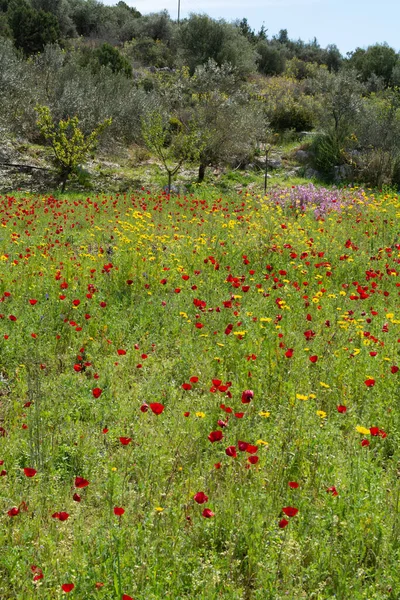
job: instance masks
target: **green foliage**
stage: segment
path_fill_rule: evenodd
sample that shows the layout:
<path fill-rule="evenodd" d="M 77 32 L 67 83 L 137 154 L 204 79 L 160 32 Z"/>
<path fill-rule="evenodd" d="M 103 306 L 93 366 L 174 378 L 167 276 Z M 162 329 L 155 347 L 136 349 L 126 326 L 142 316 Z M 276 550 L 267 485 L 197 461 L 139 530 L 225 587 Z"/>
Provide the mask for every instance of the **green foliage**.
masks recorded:
<path fill-rule="evenodd" d="M 209 59 L 213 59 L 218 65 L 229 63 L 237 69 L 240 76 L 245 77 L 255 70 L 255 54 L 252 46 L 246 37 L 241 34 L 240 29 L 222 20 L 216 21 L 205 15 L 192 14 L 189 19 L 182 23 L 179 33 L 181 61 L 185 65 L 189 66 L 191 73 L 195 71 L 196 66 L 205 64 Z"/>
<path fill-rule="evenodd" d="M 174 56 L 167 44 L 161 40 L 155 40 L 150 37 L 139 37 L 141 38 L 131 40 L 124 45 L 124 54 L 130 58 L 134 62 L 147 67 L 152 66 L 157 68 L 172 67 L 174 63 Z"/>
<path fill-rule="evenodd" d="M 27 0 L 11 0 L 8 11 L 8 19 L 16 47 L 22 50 L 27 55 L 33 54 L 42 51 L 45 45 L 55 43 L 60 40 L 60 31 L 57 18 L 51 13 L 33 9 Z"/>
<path fill-rule="evenodd" d="M 263 109 L 266 119 L 274 131 L 281 133 L 285 131 L 293 130 L 298 132 L 311 130 L 315 124 L 315 116 L 316 102 L 314 97 L 305 94 L 303 82 L 299 82 L 295 80 L 282 77 L 268 79 L 267 85 L 263 89 Z"/>
<path fill-rule="evenodd" d="M 167 121 L 159 111 L 154 111 L 142 118 L 142 136 L 148 150 L 154 153 L 161 162 L 168 175 L 168 193 L 170 192 L 172 179 L 175 174 L 179 171 L 184 162 L 198 160 L 202 147 L 198 129 L 194 121 L 185 124 L 175 117 Z"/>
<path fill-rule="evenodd" d="M 261 40 L 256 46 L 256 49 L 258 56 L 256 60 L 258 71 L 263 74 L 269 76 L 280 75 L 285 70 L 286 54 L 277 44 L 272 45 L 265 40 Z"/>
<path fill-rule="evenodd" d="M 119 51 L 108 43 L 105 43 L 101 46 L 95 51 L 95 55 L 99 65 L 106 66 L 111 69 L 113 73 L 122 73 L 128 77 L 132 77 L 132 67 L 129 62 L 125 57 L 121 55 Z"/>
<path fill-rule="evenodd" d="M 55 165 L 60 175 L 62 184 L 62 191 L 65 190 L 66 183 L 70 175 L 76 172 L 78 168 L 96 148 L 98 143 L 99 138 L 106 128 L 111 125 L 112 119 L 107 119 L 98 125 L 90 134 L 85 136 L 79 126 L 79 118 L 75 116 L 66 120 L 62 120 L 57 124 L 55 124 L 51 115 L 49 107 L 37 105 L 36 110 L 38 117 L 37 124 L 41 133 L 51 146 Z"/>
<path fill-rule="evenodd" d="M 370 46 L 366 49 L 358 48 L 352 53 L 347 64 L 360 74 L 363 81 L 366 82 L 373 76 L 380 78 L 386 87 L 392 83 L 392 73 L 398 61 L 398 57 L 394 49 L 385 44 L 377 44 Z"/>
<path fill-rule="evenodd" d="M 334 129 L 317 135 L 311 147 L 314 157 L 314 164 L 318 171 L 326 178 L 331 181 L 334 177 L 334 168 L 344 164 L 347 162 L 345 148 L 347 139 L 344 134 L 338 134 Z"/>

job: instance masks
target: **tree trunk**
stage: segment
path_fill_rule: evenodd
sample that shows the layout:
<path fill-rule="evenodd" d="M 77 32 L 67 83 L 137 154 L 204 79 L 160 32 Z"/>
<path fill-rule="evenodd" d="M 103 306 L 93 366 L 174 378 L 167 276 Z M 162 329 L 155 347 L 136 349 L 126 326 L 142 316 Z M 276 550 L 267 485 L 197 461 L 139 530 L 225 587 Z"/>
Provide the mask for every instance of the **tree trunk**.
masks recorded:
<path fill-rule="evenodd" d="M 65 191 L 67 181 L 68 177 L 68 175 L 64 175 L 62 178 L 61 183 L 61 193 L 64 193 Z"/>
<path fill-rule="evenodd" d="M 206 166 L 205 164 L 201 162 L 199 166 L 198 177 L 198 182 L 201 183 L 203 182 L 205 175 Z"/>
<path fill-rule="evenodd" d="M 172 175 L 170 171 L 168 171 L 168 195 L 170 195 L 171 191 Z"/>
<path fill-rule="evenodd" d="M 268 164 L 269 148 L 270 147 L 266 146 L 265 160 L 265 164 L 264 183 L 264 196 L 266 193 L 267 188 L 268 172 Z"/>

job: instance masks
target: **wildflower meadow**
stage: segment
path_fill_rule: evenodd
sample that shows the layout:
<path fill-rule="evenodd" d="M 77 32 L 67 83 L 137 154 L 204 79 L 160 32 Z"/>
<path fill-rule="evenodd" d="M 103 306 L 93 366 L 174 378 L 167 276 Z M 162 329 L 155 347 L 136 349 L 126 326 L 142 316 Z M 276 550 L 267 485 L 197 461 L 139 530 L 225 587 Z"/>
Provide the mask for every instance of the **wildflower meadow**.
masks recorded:
<path fill-rule="evenodd" d="M 400 408 L 399 404 L 400 330 L 400 202 L 397 194 L 356 189 L 334 190 L 305 186 L 271 190 L 266 197 L 244 191 L 220 196 L 216 189 L 199 187 L 193 194 L 170 196 L 143 190 L 133 195 L 0 196 L 0 598 L 4 600 L 59 599 L 173 600 L 400 599 Z"/>

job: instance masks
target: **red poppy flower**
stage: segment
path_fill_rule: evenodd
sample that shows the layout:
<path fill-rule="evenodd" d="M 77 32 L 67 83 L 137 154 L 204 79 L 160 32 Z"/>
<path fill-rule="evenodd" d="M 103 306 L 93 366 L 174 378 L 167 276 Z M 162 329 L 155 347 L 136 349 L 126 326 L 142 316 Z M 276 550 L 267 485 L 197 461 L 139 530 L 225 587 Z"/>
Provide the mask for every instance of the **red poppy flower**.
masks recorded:
<path fill-rule="evenodd" d="M 64 585 L 63 583 L 61 587 L 64 592 L 67 593 L 71 592 L 75 587 L 76 586 L 72 583 L 65 583 Z"/>
<path fill-rule="evenodd" d="M 81 477 L 77 476 L 75 479 L 75 487 L 78 488 L 83 488 L 88 486 L 90 482 L 87 480 Z"/>
<path fill-rule="evenodd" d="M 398 372 L 399 371 L 399 367 L 394 365 L 391 368 L 391 373 L 394 374 Z"/>
<path fill-rule="evenodd" d="M 190 377 L 189 381 L 192 383 L 197 383 L 199 379 L 197 376 L 193 376 L 191 377 Z"/>
<path fill-rule="evenodd" d="M 82 370 L 82 366 L 79 364 L 75 364 L 74 367 L 73 367 L 76 372 L 80 372 Z"/>
<path fill-rule="evenodd" d="M 132 441 L 132 438 L 128 437 L 120 437 L 119 440 L 121 444 L 125 446 L 130 444 L 129 443 Z"/>
<path fill-rule="evenodd" d="M 315 336 L 315 332 L 311 330 L 308 330 L 304 332 L 304 335 L 307 341 L 308 341 L 312 340 Z"/>
<path fill-rule="evenodd" d="M 222 383 L 222 381 L 218 379 L 212 379 L 213 386 L 214 385 L 217 389 Z"/>
<path fill-rule="evenodd" d="M 363 439 L 361 442 L 361 446 L 364 447 L 368 447 L 370 445 L 370 441 L 367 439 Z"/>
<path fill-rule="evenodd" d="M 191 384 L 187 383 L 183 383 L 181 387 L 186 391 L 188 391 L 192 389 L 192 388 Z"/>
<path fill-rule="evenodd" d="M 242 395 L 241 399 L 242 403 L 246 404 L 251 402 L 251 401 L 254 397 L 254 392 L 251 390 L 246 390 L 242 392 Z"/>
<path fill-rule="evenodd" d="M 122 600 L 135 600 L 132 597 L 126 594 L 122 594 Z"/>
<path fill-rule="evenodd" d="M 79 494 L 75 493 L 73 495 L 73 500 L 76 502 L 80 502 L 81 500 L 81 496 Z"/>
<path fill-rule="evenodd" d="M 35 582 L 40 580 L 44 577 L 42 569 L 34 565 L 33 564 L 30 568 L 33 575 L 34 575 L 33 580 Z"/>
<path fill-rule="evenodd" d="M 372 378 L 368 378 L 370 379 L 365 380 L 365 385 L 368 387 L 373 387 L 375 384 L 375 380 Z"/>
<path fill-rule="evenodd" d="M 105 434 L 107 434 L 109 430 L 107 427 L 106 427 L 102 429 L 102 433 Z"/>
<path fill-rule="evenodd" d="M 283 518 L 279 521 L 278 527 L 282 529 L 286 527 L 289 523 L 289 521 L 287 519 Z"/>
<path fill-rule="evenodd" d="M 215 514 L 209 508 L 205 508 L 202 513 L 202 516 L 206 518 L 211 518 L 215 516 Z"/>
<path fill-rule="evenodd" d="M 190 416 L 190 412 L 189 411 L 185 411 L 187 412 L 184 412 L 184 417 L 186 417 L 186 418 Z"/>
<path fill-rule="evenodd" d="M 240 451 L 246 451 L 248 446 L 249 446 L 249 443 L 247 442 L 242 441 L 238 441 L 238 447 Z"/>
<path fill-rule="evenodd" d="M 312 363 L 316 363 L 318 361 L 318 357 L 317 355 L 313 355 L 309 357 L 310 362 Z"/>
<path fill-rule="evenodd" d="M 202 492 L 197 492 L 194 496 L 194 501 L 199 504 L 202 504 L 207 502 L 208 501 L 208 497 L 205 493 L 201 491 Z"/>
<path fill-rule="evenodd" d="M 287 507 L 282 508 L 282 510 L 285 515 L 289 517 L 293 517 L 297 515 L 299 511 L 300 510 L 294 507 L 289 506 Z"/>
<path fill-rule="evenodd" d="M 67 512 L 61 511 L 62 512 L 57 512 L 52 514 L 52 518 L 53 518 L 57 519 L 62 522 L 67 520 L 69 518 L 69 514 Z"/>
<path fill-rule="evenodd" d="M 115 515 L 117 516 L 121 516 L 125 513 L 125 509 L 124 508 L 115 506 L 113 510 Z"/>
<path fill-rule="evenodd" d="M 13 322 L 17 321 L 17 317 L 13 316 L 15 315 L 10 315 L 9 318 L 10 321 L 15 321 Z"/>
<path fill-rule="evenodd" d="M 228 446 L 225 451 L 226 455 L 230 457 L 235 458 L 237 457 L 237 454 L 235 446 Z"/>
<path fill-rule="evenodd" d="M 213 443 L 218 441 L 222 440 L 223 436 L 222 432 L 220 430 L 216 430 L 216 431 L 211 432 L 208 436 L 209 441 Z"/>
<path fill-rule="evenodd" d="M 285 353 L 285 357 L 287 358 L 291 358 L 293 356 L 294 350 L 292 349 L 288 349 Z"/>
<path fill-rule="evenodd" d="M 141 412 L 144 413 L 148 412 L 149 407 L 147 403 L 143 403 L 140 408 Z"/>
<path fill-rule="evenodd" d="M 26 477 L 31 478 L 35 476 L 37 472 L 35 469 L 26 467 L 26 468 L 23 469 L 24 473 Z"/>
<path fill-rule="evenodd" d="M 335 486 L 331 486 L 329 487 L 328 487 L 326 491 L 327 493 L 331 493 L 333 497 L 338 495 L 338 493 Z"/>
<path fill-rule="evenodd" d="M 161 403 L 155 402 L 157 403 L 150 403 L 150 408 L 154 414 L 158 415 L 162 413 L 163 412 L 165 407 Z"/>
<path fill-rule="evenodd" d="M 80 300 L 78 299 L 74 299 L 76 300 L 73 300 L 72 304 L 77 307 L 78 306 L 80 305 Z"/>
<path fill-rule="evenodd" d="M 296 489 L 299 488 L 299 483 L 293 481 L 289 481 L 291 482 L 288 482 L 288 486 L 292 489 Z"/>
<path fill-rule="evenodd" d="M 97 387 L 92 390 L 92 393 L 95 399 L 99 398 L 102 393 L 103 390 Z"/>
<path fill-rule="evenodd" d="M 214 464 L 214 468 L 218 470 L 219 469 L 220 469 L 222 465 L 221 462 L 216 463 Z"/>
<path fill-rule="evenodd" d="M 337 411 L 342 414 L 346 413 L 347 409 L 348 408 L 344 405 L 338 405 L 337 407 Z"/>
<path fill-rule="evenodd" d="M 118 349 L 117 352 L 117 354 L 121 356 L 126 355 L 126 350 L 122 349 Z"/>
<path fill-rule="evenodd" d="M 15 507 L 13 507 L 7 511 L 8 516 L 13 517 L 18 515 L 20 511 L 19 512 L 19 508 Z"/>
<path fill-rule="evenodd" d="M 37 302 L 37 300 L 35 299 L 30 299 L 29 302 L 33 307 Z"/>
<path fill-rule="evenodd" d="M 3 470 L 0 471 L 0 477 L 5 476 L 7 475 L 7 471 L 3 469 Z"/>
<path fill-rule="evenodd" d="M 249 463 L 254 465 L 255 464 L 259 461 L 259 457 L 254 455 L 249 457 L 248 456 L 247 460 Z"/>
<path fill-rule="evenodd" d="M 107 306 L 106 302 L 102 301 L 101 303 L 100 301 L 100 306 L 101 308 L 105 308 Z"/>

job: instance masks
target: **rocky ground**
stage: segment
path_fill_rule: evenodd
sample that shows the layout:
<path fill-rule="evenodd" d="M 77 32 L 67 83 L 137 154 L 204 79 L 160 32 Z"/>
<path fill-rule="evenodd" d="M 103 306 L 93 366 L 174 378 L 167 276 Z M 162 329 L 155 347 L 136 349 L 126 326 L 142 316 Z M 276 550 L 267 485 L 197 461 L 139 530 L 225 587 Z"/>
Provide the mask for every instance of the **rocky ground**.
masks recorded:
<path fill-rule="evenodd" d="M 157 167 L 156 163 L 143 150 L 136 147 L 130 148 L 112 146 L 112 155 L 109 149 L 105 148 L 98 152 L 97 156 L 88 160 L 77 176 L 72 178 L 68 185 L 68 190 L 79 191 L 121 193 L 153 184 L 163 186 L 165 178 L 163 173 Z M 42 193 L 58 189 L 59 181 L 51 161 L 51 154 L 49 148 L 32 144 L 21 138 L 10 138 L 0 131 L 0 193 L 8 193 L 18 191 L 29 193 Z M 314 180 L 319 174 L 308 166 L 310 153 L 300 147 L 288 151 L 276 147 L 270 153 L 268 159 L 268 178 L 272 183 L 274 178 L 287 179 L 299 176 Z M 235 170 L 238 180 L 237 185 L 232 181 L 233 187 L 244 186 L 253 187 L 259 183 L 265 172 L 265 159 L 261 155 L 251 163 Z M 196 181 L 197 172 L 195 168 L 182 170 L 175 181 L 176 191 L 180 191 L 187 183 Z M 216 182 L 229 172 L 229 169 L 210 169 L 209 173 Z"/>

